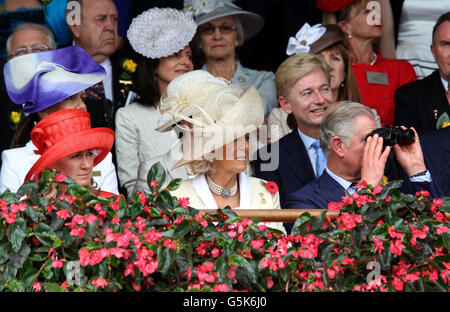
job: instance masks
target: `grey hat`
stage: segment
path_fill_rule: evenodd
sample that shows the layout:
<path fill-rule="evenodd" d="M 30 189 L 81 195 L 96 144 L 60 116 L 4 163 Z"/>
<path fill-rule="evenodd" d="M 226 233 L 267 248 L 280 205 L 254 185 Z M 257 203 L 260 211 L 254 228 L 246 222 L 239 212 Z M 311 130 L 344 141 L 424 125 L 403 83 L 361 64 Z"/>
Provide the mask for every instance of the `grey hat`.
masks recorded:
<path fill-rule="evenodd" d="M 257 34 L 263 27 L 264 23 L 264 18 L 258 14 L 244 10 L 232 3 L 232 0 L 184 0 L 184 10 L 188 12 L 192 12 L 194 19 L 198 26 L 199 26 L 210 21 L 221 17 L 233 15 L 240 19 L 244 30 L 244 40 L 246 40 Z"/>

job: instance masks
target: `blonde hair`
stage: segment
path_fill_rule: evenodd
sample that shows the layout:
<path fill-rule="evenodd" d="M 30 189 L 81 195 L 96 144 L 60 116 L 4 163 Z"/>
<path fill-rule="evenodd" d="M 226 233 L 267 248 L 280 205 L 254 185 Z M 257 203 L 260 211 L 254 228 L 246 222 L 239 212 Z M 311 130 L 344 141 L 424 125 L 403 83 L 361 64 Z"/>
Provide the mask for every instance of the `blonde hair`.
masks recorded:
<path fill-rule="evenodd" d="M 299 53 L 291 56 L 284 61 L 278 68 L 275 75 L 275 80 L 277 92 L 277 95 L 287 97 L 291 88 L 296 82 L 299 79 L 309 73 L 317 69 L 321 69 L 324 73 L 327 79 L 328 84 L 330 84 L 330 66 L 325 62 L 321 56 L 308 53 Z"/>

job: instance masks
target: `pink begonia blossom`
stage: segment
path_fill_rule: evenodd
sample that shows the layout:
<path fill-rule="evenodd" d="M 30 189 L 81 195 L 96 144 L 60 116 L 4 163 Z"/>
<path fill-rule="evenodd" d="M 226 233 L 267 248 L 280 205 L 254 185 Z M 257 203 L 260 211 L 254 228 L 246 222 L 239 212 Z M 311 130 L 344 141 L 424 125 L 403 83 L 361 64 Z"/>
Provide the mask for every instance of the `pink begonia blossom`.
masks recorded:
<path fill-rule="evenodd" d="M 259 249 L 263 247 L 264 247 L 264 240 L 260 239 L 256 240 L 252 240 L 250 243 L 251 246 L 255 249 Z"/>
<path fill-rule="evenodd" d="M 55 181 L 60 182 L 62 182 L 66 180 L 67 176 L 63 173 L 59 173 L 55 175 Z"/>
<path fill-rule="evenodd" d="M 403 283 L 399 278 L 395 277 L 394 276 L 392 283 L 393 287 L 394 285 L 395 290 L 400 291 L 404 290 L 403 289 Z"/>
<path fill-rule="evenodd" d="M 401 240 L 395 240 L 395 242 L 390 241 L 390 251 L 394 254 L 398 255 L 399 257 L 402 253 L 402 250 L 406 248 L 406 247 L 402 242 Z"/>
<path fill-rule="evenodd" d="M 374 253 L 378 251 L 379 254 L 381 254 L 384 249 L 384 245 L 382 241 L 376 236 L 375 237 L 374 235 L 373 240 L 375 244 L 375 247 L 373 251 Z"/>
<path fill-rule="evenodd" d="M 340 212 L 340 211 L 343 206 L 343 204 L 342 203 L 330 202 L 328 205 L 328 209 L 331 211 L 336 212 Z"/>
<path fill-rule="evenodd" d="M 390 226 L 388 230 L 389 235 L 393 238 L 401 239 L 403 237 L 404 233 L 399 233 L 395 231 L 395 227 L 394 226 Z"/>
<path fill-rule="evenodd" d="M 220 254 L 220 250 L 216 247 L 211 251 L 211 256 L 212 254 L 213 258 L 217 258 Z"/>
<path fill-rule="evenodd" d="M 213 292 L 227 292 L 229 288 L 227 284 L 217 284 L 217 285 L 213 287 Z"/>
<path fill-rule="evenodd" d="M 372 192 L 374 193 L 372 194 L 378 194 L 382 191 L 383 187 L 381 185 L 377 185 L 379 186 L 374 187 Z"/>
<path fill-rule="evenodd" d="M 108 282 L 103 278 L 99 278 L 95 279 L 91 282 L 95 287 L 99 287 L 103 288 L 107 286 L 108 286 Z"/>
<path fill-rule="evenodd" d="M 265 277 L 267 281 L 267 289 L 271 289 L 273 287 L 274 283 L 273 279 L 272 278 L 272 277 L 267 276 Z"/>
<path fill-rule="evenodd" d="M 65 220 L 70 217 L 70 213 L 69 211 L 65 209 L 62 209 L 56 212 L 57 218 L 57 219 L 61 218 L 61 219 Z"/>
<path fill-rule="evenodd" d="M 188 209 L 188 206 L 190 202 L 189 203 L 189 198 L 185 197 L 186 198 L 179 198 L 177 202 L 179 205 L 186 209 Z"/>
<path fill-rule="evenodd" d="M 53 260 L 52 263 L 52 267 L 55 268 L 62 268 L 63 266 L 63 262 L 58 260 Z"/>
<path fill-rule="evenodd" d="M 42 288 L 40 283 L 38 282 L 34 282 L 33 285 L 33 289 L 35 292 L 39 292 L 41 289 Z"/>
<path fill-rule="evenodd" d="M 449 231 L 448 226 L 442 226 L 437 228 L 436 227 L 436 232 L 439 236 L 440 235 L 444 233 L 448 233 Z"/>

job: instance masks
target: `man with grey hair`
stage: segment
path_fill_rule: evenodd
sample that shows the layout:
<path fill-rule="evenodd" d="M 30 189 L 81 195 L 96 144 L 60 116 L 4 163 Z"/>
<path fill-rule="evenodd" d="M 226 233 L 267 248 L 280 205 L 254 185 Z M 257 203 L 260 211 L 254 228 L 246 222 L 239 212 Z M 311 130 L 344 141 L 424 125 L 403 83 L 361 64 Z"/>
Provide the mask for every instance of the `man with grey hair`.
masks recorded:
<path fill-rule="evenodd" d="M 414 144 L 387 146 L 383 150 L 383 138 L 377 134 L 369 136 L 374 129 L 378 128 L 372 111 L 361 103 L 345 102 L 340 104 L 323 119 L 319 133 L 320 145 L 328 157 L 327 166 L 322 175 L 315 181 L 308 184 L 288 197 L 287 208 L 326 209 L 329 202 L 340 202 L 343 196 L 353 194 L 356 190 L 355 184 L 359 182 L 364 181 L 373 186 L 380 185 L 385 174 L 386 163 L 392 148 L 395 153 L 396 160 L 403 171 L 401 175 L 404 181 L 401 191 L 405 193 L 414 193 L 420 190 L 428 190 L 434 197 L 436 193 L 436 189 L 424 162 L 422 151 L 417 134 L 414 129 L 415 137 Z"/>
<path fill-rule="evenodd" d="M 55 39 L 51 30 L 47 27 L 43 25 L 34 23 L 22 23 L 15 27 L 13 31 L 9 36 L 6 43 L 6 50 L 9 59 L 22 55 L 56 49 Z M 7 94 L 2 71 L 0 81 L 0 91 L 1 97 L 0 114 L 1 118 L 0 127 L 0 153 L 9 148 L 16 129 L 20 120 L 19 117 L 22 116 L 20 107 L 13 103 Z M 3 68 L 3 63 L 1 67 Z"/>

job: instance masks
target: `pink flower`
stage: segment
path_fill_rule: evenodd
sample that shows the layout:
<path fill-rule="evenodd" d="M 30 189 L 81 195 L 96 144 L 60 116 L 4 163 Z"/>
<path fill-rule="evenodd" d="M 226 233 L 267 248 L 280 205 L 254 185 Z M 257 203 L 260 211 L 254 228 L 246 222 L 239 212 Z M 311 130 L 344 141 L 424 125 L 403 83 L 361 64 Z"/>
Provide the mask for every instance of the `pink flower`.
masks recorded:
<path fill-rule="evenodd" d="M 439 236 L 440 235 L 444 233 L 448 233 L 449 232 L 448 227 L 449 226 L 443 226 L 436 228 L 436 232 Z"/>
<path fill-rule="evenodd" d="M 70 217 L 70 215 L 69 211 L 65 209 L 62 209 L 56 212 L 57 218 L 57 219 L 61 218 L 61 219 L 65 220 Z"/>
<path fill-rule="evenodd" d="M 234 238 L 238 235 L 237 234 L 236 231 L 232 230 L 231 230 L 227 233 L 229 237 Z"/>
<path fill-rule="evenodd" d="M 185 197 L 186 198 L 179 198 L 177 202 L 179 205 L 186 209 L 188 209 L 189 202 L 189 198 Z"/>
<path fill-rule="evenodd" d="M 395 240 L 395 242 L 390 241 L 390 250 L 393 254 L 397 254 L 399 257 L 402 253 L 402 250 L 406 248 L 406 247 L 402 242 L 401 240 Z"/>
<path fill-rule="evenodd" d="M 265 277 L 267 281 L 267 289 L 271 289 L 273 287 L 274 283 L 272 277 L 267 276 Z"/>
<path fill-rule="evenodd" d="M 164 242 L 163 244 L 164 246 L 169 248 L 173 250 L 177 248 L 177 244 L 169 238 L 167 238 Z"/>
<path fill-rule="evenodd" d="M 395 277 L 394 278 L 392 282 L 393 287 L 394 285 L 395 290 L 400 291 L 404 290 L 403 289 L 403 283 L 399 278 Z"/>
<path fill-rule="evenodd" d="M 390 226 L 392 227 L 389 227 L 388 232 L 389 234 L 392 238 L 396 238 L 401 239 L 403 237 L 404 233 L 399 233 L 395 231 L 395 227 L 394 226 Z"/>
<path fill-rule="evenodd" d="M 346 230 L 349 231 L 356 227 L 356 223 L 358 223 L 362 224 L 362 216 L 360 215 L 354 215 L 344 212 L 340 218 L 338 218 L 338 221 L 341 221 L 344 225 Z"/>
<path fill-rule="evenodd" d="M 150 187 L 154 187 L 159 184 L 158 182 L 153 180 L 152 182 L 151 180 Z"/>
<path fill-rule="evenodd" d="M 252 240 L 250 243 L 251 246 L 255 249 L 259 249 L 263 247 L 264 246 L 264 242 L 261 238 L 260 240 Z"/>
<path fill-rule="evenodd" d="M 266 189 L 270 192 L 268 193 L 274 194 L 278 192 L 278 187 L 276 183 L 272 181 L 268 181 L 265 185 Z"/>
<path fill-rule="evenodd" d="M 57 182 L 61 182 L 65 181 L 67 177 L 66 176 L 64 173 L 60 173 L 55 175 L 55 179 Z"/>
<path fill-rule="evenodd" d="M 211 251 L 211 256 L 212 254 L 213 258 L 217 258 L 220 254 L 220 250 L 216 247 Z"/>
<path fill-rule="evenodd" d="M 340 211 L 342 207 L 342 203 L 330 202 L 328 205 L 328 209 L 331 211 L 336 212 L 340 212 Z"/>
<path fill-rule="evenodd" d="M 87 223 L 92 224 L 96 221 L 97 217 L 95 215 L 91 214 L 89 214 L 86 219 Z"/>
<path fill-rule="evenodd" d="M 115 214 L 111 222 L 111 223 L 115 225 L 120 225 L 120 220 Z"/>
<path fill-rule="evenodd" d="M 41 284 L 39 282 L 35 282 L 34 284 L 33 282 L 33 290 L 37 292 L 39 292 L 41 289 Z"/>
<path fill-rule="evenodd" d="M 63 266 L 63 262 L 58 260 L 54 260 L 52 263 L 52 267 L 55 268 L 62 268 Z"/>
<path fill-rule="evenodd" d="M 384 247 L 383 243 L 378 237 L 374 236 L 373 239 L 375 243 L 375 247 L 373 251 L 374 253 L 378 251 L 379 254 L 381 254 L 384 249 Z"/>
<path fill-rule="evenodd" d="M 224 283 L 225 284 L 217 284 L 217 285 L 213 287 L 213 292 L 227 292 L 229 288 L 228 285 Z"/>
<path fill-rule="evenodd" d="M 384 200 L 386 203 L 391 201 L 393 199 L 389 196 L 386 196 L 385 200 Z"/>
<path fill-rule="evenodd" d="M 95 287 L 99 287 L 103 288 L 107 286 L 108 286 L 108 282 L 103 278 L 97 278 L 99 279 L 95 279 L 91 282 Z"/>
<path fill-rule="evenodd" d="M 349 265 L 353 266 L 354 264 L 354 260 L 355 260 L 354 258 L 346 257 L 341 261 L 342 266 L 343 265 Z"/>
<path fill-rule="evenodd" d="M 379 194 L 381 192 L 382 188 L 382 187 L 383 186 L 379 185 L 375 187 L 372 192 L 374 193 L 372 194 Z"/>

